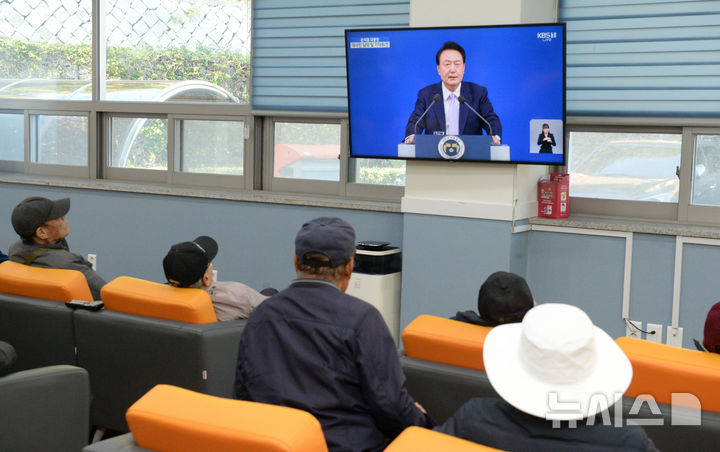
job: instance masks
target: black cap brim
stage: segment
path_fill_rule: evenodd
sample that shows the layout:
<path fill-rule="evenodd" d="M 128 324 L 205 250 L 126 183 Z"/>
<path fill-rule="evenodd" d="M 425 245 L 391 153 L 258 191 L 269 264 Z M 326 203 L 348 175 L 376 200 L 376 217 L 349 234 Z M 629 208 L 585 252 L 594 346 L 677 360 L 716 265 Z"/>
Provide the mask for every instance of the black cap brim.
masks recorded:
<path fill-rule="evenodd" d="M 216 241 L 212 238 L 208 236 L 199 236 L 192 241 L 200 246 L 204 250 L 209 262 L 212 262 L 216 256 L 218 252 L 218 245 Z"/>
<path fill-rule="evenodd" d="M 69 212 L 70 208 L 70 198 L 64 198 L 63 199 L 53 200 L 52 203 L 53 204 L 50 212 L 46 221 L 53 220 L 65 216 Z"/>

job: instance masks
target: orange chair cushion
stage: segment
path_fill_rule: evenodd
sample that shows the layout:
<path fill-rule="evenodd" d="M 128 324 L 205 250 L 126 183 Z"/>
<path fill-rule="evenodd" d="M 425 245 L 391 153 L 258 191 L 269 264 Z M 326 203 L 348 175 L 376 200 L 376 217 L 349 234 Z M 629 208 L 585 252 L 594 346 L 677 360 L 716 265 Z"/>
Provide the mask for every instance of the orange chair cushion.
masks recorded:
<path fill-rule="evenodd" d="M 210 451 L 297 452 L 327 452 L 327 446 L 318 420 L 308 412 L 292 408 L 216 397 L 168 385 L 157 385 L 130 407 L 126 414 L 128 424 L 137 444 L 147 449 L 180 452 Z"/>
<path fill-rule="evenodd" d="M 208 293 L 202 289 L 186 288 L 178 288 L 168 285 L 125 276 L 121 276 L 106 284 L 101 290 L 101 297 L 106 309 L 132 314 L 166 319 L 198 324 L 217 322 L 217 318 Z"/>
<path fill-rule="evenodd" d="M 86 278 L 80 271 L 74 270 L 34 267 L 10 261 L 0 262 L 0 291 L 10 294 L 43 299 L 63 301 L 80 300 L 89 301 L 93 300 Z"/>
<path fill-rule="evenodd" d="M 500 450 L 438 432 L 415 426 L 412 426 L 405 429 L 385 450 L 385 452 L 431 452 L 442 451 L 465 452 L 496 451 Z"/>
<path fill-rule="evenodd" d="M 484 370 L 483 357 L 483 348 L 484 340 L 491 328 L 429 315 L 420 315 L 407 326 L 401 335 L 406 355 L 410 357 L 436 362 L 480 370 Z"/>
<path fill-rule="evenodd" d="M 672 400 L 672 393 L 687 393 L 695 395 L 700 401 L 702 410 L 720 411 L 720 355 L 716 354 L 679 348 L 630 337 L 621 337 L 615 341 L 630 359 L 633 369 L 633 378 L 625 395 L 636 397 L 641 394 L 651 394 L 657 402 L 670 404 Z"/>

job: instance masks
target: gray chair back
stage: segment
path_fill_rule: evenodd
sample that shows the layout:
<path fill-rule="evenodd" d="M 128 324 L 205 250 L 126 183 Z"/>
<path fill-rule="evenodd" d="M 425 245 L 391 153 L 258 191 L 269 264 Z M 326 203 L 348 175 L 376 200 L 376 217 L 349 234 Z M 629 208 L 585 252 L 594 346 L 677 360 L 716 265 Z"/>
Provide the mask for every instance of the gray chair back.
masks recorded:
<path fill-rule="evenodd" d="M 66 365 L 59 365 L 21 371 L 0 378 L 0 449 L 4 452 L 26 452 L 37 451 L 76 452 L 82 449 L 88 443 L 89 429 L 90 392 L 88 374 L 84 369 Z"/>
<path fill-rule="evenodd" d="M 95 312 L 79 310 L 74 315 L 75 337 L 78 349 L 78 365 L 88 370 L 93 397 L 92 422 L 96 425 L 123 432 L 128 431 L 125 415 L 126 410 L 138 399 L 157 384 L 169 384 L 204 393 L 224 397 L 232 397 L 240 334 L 246 322 L 242 320 L 204 324 L 193 324 L 104 310 Z"/>

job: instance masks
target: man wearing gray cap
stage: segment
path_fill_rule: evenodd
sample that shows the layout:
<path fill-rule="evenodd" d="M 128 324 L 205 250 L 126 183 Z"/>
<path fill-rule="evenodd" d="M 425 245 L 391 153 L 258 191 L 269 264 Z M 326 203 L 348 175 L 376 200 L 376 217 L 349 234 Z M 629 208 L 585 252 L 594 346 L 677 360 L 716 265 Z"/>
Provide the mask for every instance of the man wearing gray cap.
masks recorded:
<path fill-rule="evenodd" d="M 8 251 L 10 261 L 17 262 L 38 267 L 78 270 L 84 274 L 94 300 L 100 300 L 100 289 L 105 285 L 105 281 L 92 269 L 92 265 L 80 255 L 70 252 L 66 238 L 70 231 L 66 215 L 71 207 L 69 198 L 53 200 L 42 197 L 29 197 L 20 202 L 13 210 L 11 220 L 13 227 L 20 239 L 11 245 Z"/>
<path fill-rule="evenodd" d="M 296 236 L 294 263 L 298 278 L 286 289 L 267 299 L 253 311 L 241 336 L 235 385 L 235 398 L 286 406 L 308 411 L 320 421 L 329 451 L 378 451 L 409 425 L 432 427 L 432 422 L 404 388 L 405 380 L 392 337 L 378 310 L 366 302 L 345 293 L 353 270 L 355 247 L 355 232 L 349 224 L 340 218 L 322 217 L 305 223 Z"/>

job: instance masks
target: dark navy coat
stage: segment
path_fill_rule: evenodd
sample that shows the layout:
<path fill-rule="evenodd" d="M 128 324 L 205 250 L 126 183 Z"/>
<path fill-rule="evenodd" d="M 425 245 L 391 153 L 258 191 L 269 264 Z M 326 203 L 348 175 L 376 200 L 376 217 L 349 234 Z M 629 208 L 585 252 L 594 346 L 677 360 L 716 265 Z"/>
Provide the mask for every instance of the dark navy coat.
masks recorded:
<path fill-rule="evenodd" d="M 597 417 L 595 425 L 590 425 L 584 420 L 577 421 L 576 426 L 571 428 L 566 420 L 560 423 L 560 428 L 553 427 L 553 422 L 521 412 L 503 400 L 488 398 L 475 398 L 467 402 L 441 426 L 435 427 L 437 431 L 503 450 L 518 452 L 591 452 L 622 451 L 649 452 L 657 450 L 642 428 L 638 426 L 630 426 L 616 427 L 612 425 L 605 425 Z"/>
<path fill-rule="evenodd" d="M 241 336 L 235 387 L 235 398 L 292 407 L 308 411 L 320 421 L 330 451 L 381 451 L 387 440 L 393 438 L 409 425 L 431 426 L 431 421 L 414 406 L 414 401 L 404 388 L 405 377 L 401 369 L 395 345 L 388 329 L 378 310 L 368 303 L 344 293 L 328 280 L 303 279 L 292 282 L 291 286 L 261 303 L 252 313 Z"/>
<path fill-rule="evenodd" d="M 441 99 L 432 106 L 426 115 L 419 123 L 417 129 L 417 134 L 432 134 L 437 131 L 445 132 L 446 124 L 441 82 L 424 87 L 418 93 L 415 108 L 408 120 L 405 133 L 406 137 L 415 133 L 415 123 L 432 101 L 435 94 L 440 94 Z M 477 84 L 463 81 L 460 88 L 461 94 L 465 99 L 467 104 L 471 106 L 491 124 L 493 134 L 502 137 L 502 128 L 499 116 L 495 113 L 486 88 Z M 489 134 L 487 127 L 466 105 L 460 105 L 458 128 L 460 134 L 482 135 L 484 130 Z"/>

